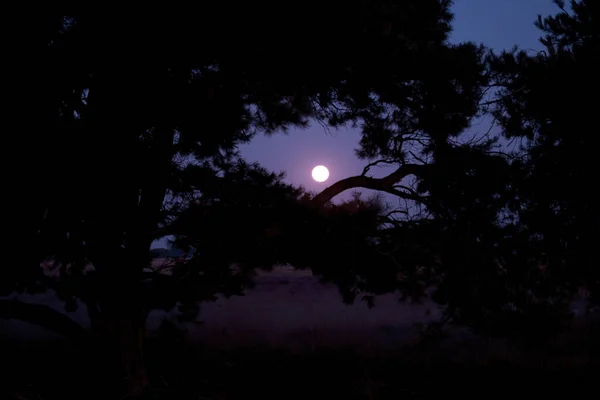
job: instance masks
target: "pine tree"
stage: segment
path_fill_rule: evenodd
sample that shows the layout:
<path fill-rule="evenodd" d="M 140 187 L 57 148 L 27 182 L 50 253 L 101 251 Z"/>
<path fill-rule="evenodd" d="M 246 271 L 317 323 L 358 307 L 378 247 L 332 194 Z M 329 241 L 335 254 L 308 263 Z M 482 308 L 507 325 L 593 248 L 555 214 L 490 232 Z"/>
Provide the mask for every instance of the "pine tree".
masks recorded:
<path fill-rule="evenodd" d="M 24 56 L 16 57 L 11 91 L 13 98 L 8 126 L 15 130 L 14 149 L 28 149 L 28 168 L 20 168 L 11 187 L 15 195 L 14 213 L 18 221 L 12 226 L 18 255 L 3 268 L 2 291 L 50 287 L 56 290 L 70 308 L 78 298 L 86 305 L 93 325 L 107 344 L 107 356 L 118 352 L 132 393 L 140 394 L 148 385 L 141 351 L 145 319 L 152 307 L 174 305 L 174 300 L 199 300 L 222 288 L 219 280 L 230 276 L 218 268 L 207 291 L 183 290 L 173 283 L 189 275 L 184 268 L 169 276 L 148 272 L 151 242 L 169 233 L 170 223 L 202 194 L 207 195 L 224 169 L 237 163 L 236 145 L 250 140 L 257 131 L 271 133 L 305 125 L 314 118 L 331 127 L 359 123 L 370 138 L 361 155 L 368 158 L 380 153 L 402 166 L 408 161 L 397 144 L 411 134 L 432 136 L 432 147 L 461 132 L 476 109 L 481 73 L 481 49 L 471 45 L 451 46 L 446 43 L 452 17 L 447 0 L 345 2 L 344 7 L 314 2 L 293 4 L 251 3 L 235 5 L 212 2 L 195 11 L 164 8 L 85 10 L 50 6 L 30 12 L 31 16 L 16 24 L 12 47 Z M 39 265 L 53 262 L 60 272 L 51 276 Z M 11 308 L 11 316 L 24 308 Z"/>

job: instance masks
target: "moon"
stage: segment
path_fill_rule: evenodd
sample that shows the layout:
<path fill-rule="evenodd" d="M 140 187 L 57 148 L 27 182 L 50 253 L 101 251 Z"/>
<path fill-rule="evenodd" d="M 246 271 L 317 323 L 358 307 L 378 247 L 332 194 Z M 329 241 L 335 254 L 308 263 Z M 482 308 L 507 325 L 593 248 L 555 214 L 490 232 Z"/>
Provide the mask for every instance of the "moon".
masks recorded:
<path fill-rule="evenodd" d="M 312 175 L 313 179 L 317 182 L 324 182 L 328 179 L 329 175 L 329 171 L 326 167 L 322 165 L 317 165 L 319 166 L 314 167 L 312 171 Z"/>

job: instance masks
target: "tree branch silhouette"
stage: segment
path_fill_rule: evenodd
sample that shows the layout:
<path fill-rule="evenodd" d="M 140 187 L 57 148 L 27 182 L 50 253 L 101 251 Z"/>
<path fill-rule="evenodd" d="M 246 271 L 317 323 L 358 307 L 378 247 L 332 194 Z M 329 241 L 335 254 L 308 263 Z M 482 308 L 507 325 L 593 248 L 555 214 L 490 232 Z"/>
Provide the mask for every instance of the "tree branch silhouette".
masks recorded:
<path fill-rule="evenodd" d="M 346 178 L 339 181 L 328 187 L 318 194 L 313 199 L 313 204 L 319 206 L 323 205 L 339 194 L 345 191 L 356 188 L 363 188 L 386 192 L 403 198 L 422 202 L 426 199 L 413 193 L 409 193 L 396 189 L 396 184 L 406 177 L 412 175 L 417 175 L 422 174 L 426 166 L 417 164 L 404 164 L 384 178 L 374 178 L 363 175 Z"/>
<path fill-rule="evenodd" d="M 77 323 L 66 315 L 55 310 L 45 305 L 28 303 L 16 300 L 0 300 L 0 318 L 11 319 L 16 319 L 40 326 L 62 335 L 70 339 L 76 343 L 83 344 L 88 338 L 87 332 Z"/>

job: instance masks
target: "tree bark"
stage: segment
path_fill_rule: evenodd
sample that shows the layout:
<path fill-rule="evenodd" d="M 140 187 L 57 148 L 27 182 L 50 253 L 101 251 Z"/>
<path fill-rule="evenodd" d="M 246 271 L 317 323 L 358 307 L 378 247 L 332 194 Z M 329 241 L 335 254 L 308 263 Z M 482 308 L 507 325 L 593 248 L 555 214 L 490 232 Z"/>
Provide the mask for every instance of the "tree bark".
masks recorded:
<path fill-rule="evenodd" d="M 148 392 L 150 387 L 143 352 L 145 333 L 146 315 L 141 310 L 127 307 L 119 310 L 108 308 L 103 312 L 88 304 L 88 311 L 94 333 L 98 335 L 100 355 L 103 360 L 110 379 L 114 378 L 124 383 L 119 389 L 127 394 L 127 398 L 139 398 Z"/>
<path fill-rule="evenodd" d="M 124 392 L 128 397 L 133 399 L 142 397 L 149 389 L 149 383 L 144 361 L 143 347 L 147 314 L 144 304 L 142 286 L 139 275 L 133 267 L 136 260 L 122 256 L 119 260 L 118 253 L 104 264 L 98 263 L 98 273 L 95 284 L 90 287 L 85 302 L 90 320 L 92 330 L 96 337 L 98 354 L 105 372 L 107 382 L 113 382 L 118 386 L 114 388 L 121 396 Z"/>
<path fill-rule="evenodd" d="M 139 397 L 147 392 L 149 388 L 149 382 L 144 357 L 143 348 L 145 332 L 145 323 L 142 321 L 118 319 L 110 322 L 109 323 L 114 331 L 114 337 L 117 339 L 118 347 L 121 357 L 121 363 L 125 380 L 127 394 L 135 398 Z"/>

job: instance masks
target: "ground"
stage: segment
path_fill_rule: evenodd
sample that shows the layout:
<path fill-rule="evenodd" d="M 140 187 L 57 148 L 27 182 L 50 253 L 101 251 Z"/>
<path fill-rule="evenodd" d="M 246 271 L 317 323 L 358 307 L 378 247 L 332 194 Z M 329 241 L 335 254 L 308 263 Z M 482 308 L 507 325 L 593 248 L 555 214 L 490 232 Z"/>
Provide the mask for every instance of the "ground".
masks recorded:
<path fill-rule="evenodd" d="M 147 359 L 156 399 L 303 399 L 312 398 L 335 399 L 375 399 L 430 398 L 434 396 L 469 398 L 519 396 L 564 396 L 572 399 L 596 392 L 596 380 L 599 370 L 597 363 L 558 368 L 539 366 L 535 368 L 519 366 L 501 359 L 489 359 L 486 363 L 456 362 L 449 361 L 442 356 L 426 355 L 417 350 L 366 355 L 346 350 L 316 349 L 311 352 L 294 352 L 256 347 L 225 350 L 197 345 L 192 346 L 171 342 L 149 341 L 147 348 Z M 117 399 L 106 380 L 101 379 L 103 371 L 89 357 L 65 347 L 13 342 L 9 349 L 2 348 L 3 364 L 7 368 L 0 379 L 0 399 L 71 399 Z"/>
<path fill-rule="evenodd" d="M 598 335 L 582 320 L 571 330 L 550 343 L 527 349 L 519 348 L 505 341 L 480 338 L 465 334 L 464 330 L 454 329 L 451 338 L 441 343 L 420 345 L 414 341 L 418 324 L 435 317 L 436 309 L 432 303 L 414 304 L 398 303 L 396 295 L 383 296 L 371 310 L 362 302 L 344 306 L 335 287 L 320 284 L 309 272 L 281 268 L 271 273 L 261 273 L 257 279 L 257 287 L 244 296 L 225 299 L 203 305 L 198 322 L 189 324 L 166 324 L 159 330 L 161 320 L 175 321 L 175 316 L 156 312 L 150 317 L 146 356 L 150 374 L 157 399 L 243 399 L 256 397 L 262 399 L 349 398 L 363 399 L 424 398 L 436 395 L 470 397 L 490 396 L 564 394 L 572 397 L 589 390 L 593 375 L 598 372 Z M 4 371 L 0 376 L 0 399 L 113 399 L 113 389 L 103 377 L 106 372 L 93 358 L 93 349 L 81 351 L 40 328 L 15 321 L 0 320 L 0 350 Z M 50 293 L 36 296 L 20 295 L 21 300 L 45 303 L 61 311 L 63 305 Z M 89 324 L 84 307 L 69 315 L 85 326 Z"/>
<path fill-rule="evenodd" d="M 417 331 L 415 324 L 432 320 L 436 315 L 435 305 L 429 301 L 422 304 L 399 303 L 397 294 L 378 297 L 376 307 L 370 310 L 365 302 L 359 301 L 352 305 L 344 305 L 335 285 L 322 285 L 309 271 L 298 271 L 283 267 L 271 272 L 260 272 L 256 279 L 256 286 L 243 297 L 237 296 L 228 299 L 220 298 L 215 302 L 203 304 L 197 323 L 189 323 L 184 326 L 189 340 L 199 340 L 217 346 L 221 344 L 229 345 L 232 341 L 249 346 L 260 345 L 287 346 L 294 347 L 312 340 L 313 345 L 328 344 L 352 345 L 369 347 L 373 344 L 391 346 L 410 340 Z M 25 337 L 30 339 L 59 338 L 40 328 L 17 321 L 0 321 L 0 337 L 10 338 Z M 64 313 L 64 304 L 50 292 L 39 295 L 11 295 L 23 301 L 46 304 Z M 165 318 L 175 321 L 175 314 L 156 311 L 149 316 L 148 329 L 154 332 Z M 90 326 L 85 307 L 81 307 L 68 315 L 82 325 Z"/>

